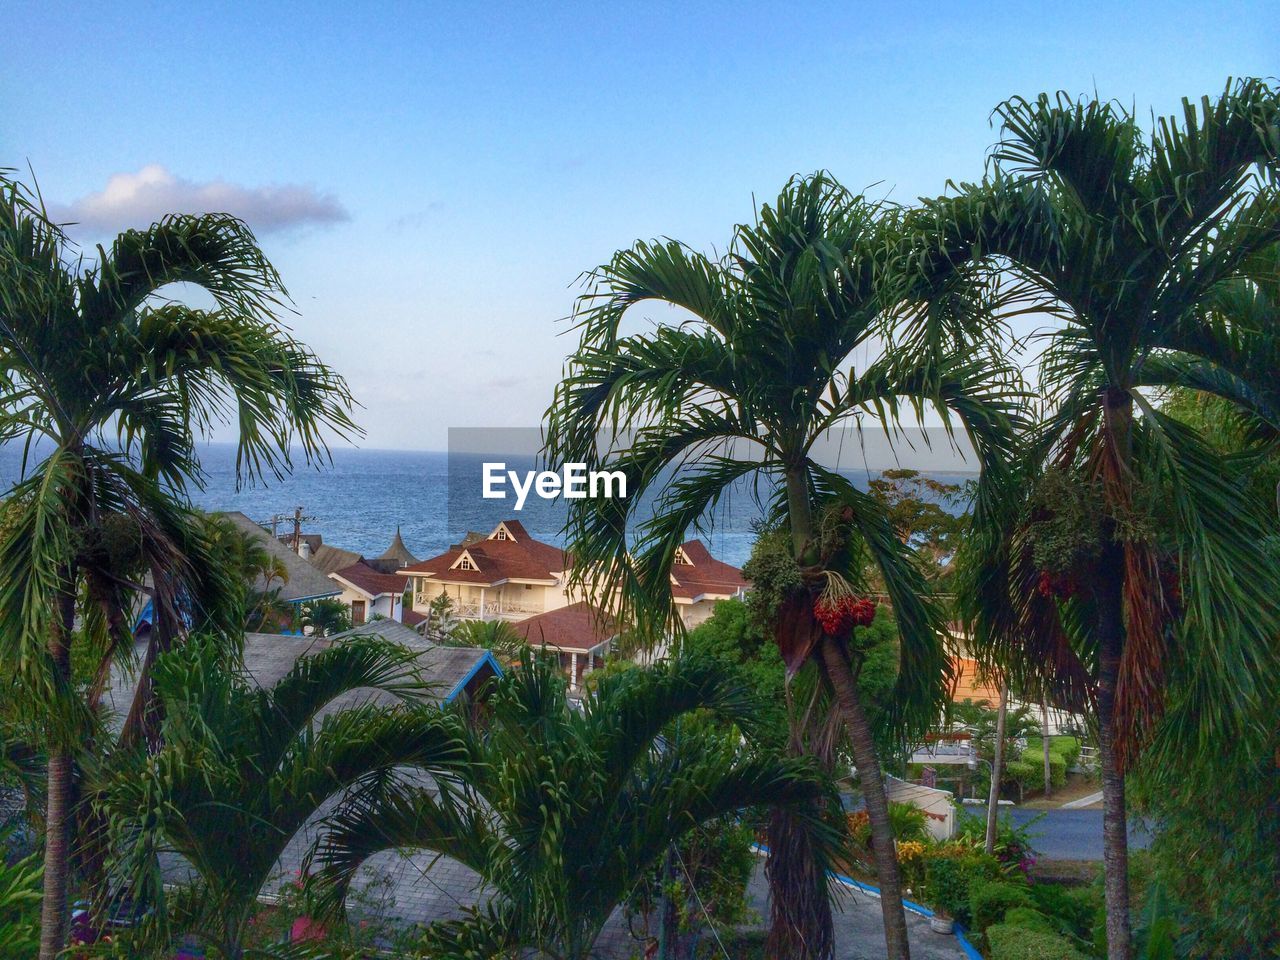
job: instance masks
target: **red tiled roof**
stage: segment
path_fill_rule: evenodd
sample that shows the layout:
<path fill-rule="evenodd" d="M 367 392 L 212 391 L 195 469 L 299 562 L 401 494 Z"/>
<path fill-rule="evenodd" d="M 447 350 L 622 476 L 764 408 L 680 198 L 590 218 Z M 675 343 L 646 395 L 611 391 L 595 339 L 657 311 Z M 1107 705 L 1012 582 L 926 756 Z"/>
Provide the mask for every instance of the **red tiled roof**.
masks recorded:
<path fill-rule="evenodd" d="M 338 577 L 372 596 L 403 593 L 409 580 L 406 576 L 398 574 L 384 574 L 374 569 L 362 561 L 332 572 L 329 577 Z"/>
<path fill-rule="evenodd" d="M 703 595 L 728 597 L 749 586 L 740 569 L 713 558 L 707 547 L 701 541 L 694 539 L 683 544 L 681 549 L 691 562 L 687 564 L 673 563 L 671 568 L 673 596 L 677 598 L 693 599 Z"/>
<path fill-rule="evenodd" d="M 565 570 L 565 553 L 558 548 L 533 539 L 518 521 L 503 521 L 510 536 L 506 539 L 495 539 L 498 527 L 485 539 L 453 546 L 443 554 L 403 568 L 404 573 L 430 575 L 441 581 L 489 585 L 512 579 L 554 581 L 556 572 Z M 458 569 L 454 566 L 465 551 L 478 569 L 474 570 Z"/>
<path fill-rule="evenodd" d="M 568 652 L 586 652 L 613 638 L 618 632 L 613 618 L 584 602 L 580 602 L 562 608 L 537 615 L 511 625 L 531 646 L 539 647 L 544 645 Z"/>

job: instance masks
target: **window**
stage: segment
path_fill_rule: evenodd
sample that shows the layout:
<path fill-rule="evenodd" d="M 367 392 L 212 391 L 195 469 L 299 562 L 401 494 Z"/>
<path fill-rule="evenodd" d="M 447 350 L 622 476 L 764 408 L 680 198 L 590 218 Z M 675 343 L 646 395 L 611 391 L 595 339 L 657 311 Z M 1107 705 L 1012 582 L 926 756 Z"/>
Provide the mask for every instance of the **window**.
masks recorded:
<path fill-rule="evenodd" d="M 457 563 L 457 568 L 461 570 L 473 571 L 476 569 L 474 565 L 468 557 L 464 557 Z"/>
<path fill-rule="evenodd" d="M 506 529 L 504 527 L 500 527 L 497 532 L 495 539 L 500 540 L 507 540 L 508 538 Z"/>
<path fill-rule="evenodd" d="M 532 584 L 524 584 L 524 589 L 527 590 L 532 590 Z"/>

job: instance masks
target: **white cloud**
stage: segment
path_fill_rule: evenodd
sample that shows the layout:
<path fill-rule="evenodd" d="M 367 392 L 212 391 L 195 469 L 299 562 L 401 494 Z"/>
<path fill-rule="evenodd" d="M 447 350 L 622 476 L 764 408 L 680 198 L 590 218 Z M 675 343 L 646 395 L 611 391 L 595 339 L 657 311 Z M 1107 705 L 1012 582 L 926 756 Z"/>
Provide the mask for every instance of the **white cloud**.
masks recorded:
<path fill-rule="evenodd" d="M 201 183 L 176 176 L 162 165 L 151 164 L 134 173 L 119 173 L 111 176 L 103 190 L 89 194 L 69 204 L 51 206 L 50 214 L 59 222 L 75 222 L 81 230 L 95 234 L 110 233 L 128 227 L 144 227 L 171 213 L 228 213 L 243 219 L 258 233 L 267 233 L 304 225 L 333 223 L 349 219 L 349 213 L 333 195 L 319 192 L 314 187 L 290 184 L 258 187 L 248 187 L 218 179 Z"/>

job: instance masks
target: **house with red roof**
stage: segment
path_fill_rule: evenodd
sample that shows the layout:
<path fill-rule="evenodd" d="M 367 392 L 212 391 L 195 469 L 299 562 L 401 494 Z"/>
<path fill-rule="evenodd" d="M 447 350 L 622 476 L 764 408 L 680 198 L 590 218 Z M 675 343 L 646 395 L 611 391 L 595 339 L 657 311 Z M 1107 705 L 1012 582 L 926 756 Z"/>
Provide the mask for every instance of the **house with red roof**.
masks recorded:
<path fill-rule="evenodd" d="M 359 626 L 376 617 L 382 617 L 394 621 L 401 621 L 403 617 L 403 597 L 409 578 L 403 574 L 381 572 L 362 560 L 329 573 L 329 578 L 343 590 L 339 599 L 349 607 L 352 626 Z"/>
<path fill-rule="evenodd" d="M 484 539 L 468 538 L 438 556 L 404 567 L 400 572 L 410 578 L 413 585 L 412 609 L 423 614 L 440 595 L 447 595 L 452 602 L 452 615 L 465 619 L 499 619 L 515 622 L 568 605 L 566 578 L 570 563 L 561 549 L 534 539 L 518 520 L 501 521 Z"/>
<path fill-rule="evenodd" d="M 672 597 L 678 613 L 686 628 L 693 628 L 710 617 L 718 601 L 743 597 L 749 585 L 739 568 L 715 559 L 702 541 L 694 539 L 687 542 L 677 549 L 671 570 Z"/>
<path fill-rule="evenodd" d="M 610 614 L 589 605 L 568 583 L 573 559 L 560 548 L 534 539 L 518 520 L 503 520 L 487 535 L 471 535 L 439 556 L 405 567 L 398 572 L 410 578 L 413 606 L 404 615 L 423 615 L 442 594 L 450 597 L 452 614 L 463 619 L 508 620 L 530 645 L 557 651 L 566 673 L 575 687 L 590 670 L 599 667 L 620 629 Z M 709 617 L 718 601 L 743 596 L 749 585 L 738 568 L 715 559 L 701 541 L 691 540 L 678 548 L 671 572 L 672 601 L 684 625 L 692 628 Z"/>
<path fill-rule="evenodd" d="M 421 624 L 422 616 L 406 616 L 410 611 L 403 609 L 403 597 L 410 579 L 399 570 L 417 561 L 404 545 L 398 526 L 390 547 L 380 557 L 370 558 L 323 543 L 319 536 L 303 535 L 301 546 L 312 564 L 322 570 L 341 591 L 338 599 L 349 607 L 352 625 L 357 626 L 379 617 L 412 625 Z"/>
<path fill-rule="evenodd" d="M 513 625 L 513 629 L 532 647 L 546 650 L 558 656 L 561 669 L 569 679 L 571 689 L 577 689 L 586 675 L 602 666 L 619 631 L 613 617 L 584 601 L 580 601 L 526 619 Z"/>

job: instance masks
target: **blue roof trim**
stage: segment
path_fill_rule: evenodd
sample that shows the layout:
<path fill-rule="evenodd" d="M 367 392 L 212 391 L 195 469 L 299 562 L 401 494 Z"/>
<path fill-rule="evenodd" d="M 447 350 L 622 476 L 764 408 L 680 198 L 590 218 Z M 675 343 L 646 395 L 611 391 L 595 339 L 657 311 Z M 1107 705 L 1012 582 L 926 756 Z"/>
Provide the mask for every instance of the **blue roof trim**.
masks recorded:
<path fill-rule="evenodd" d="M 330 593 L 320 594 L 292 599 L 284 601 L 291 605 L 296 605 L 314 600 L 330 598 L 341 595 L 342 590 L 336 590 Z"/>
<path fill-rule="evenodd" d="M 138 631 L 144 622 L 152 622 L 154 615 L 154 598 L 148 598 L 145 604 L 136 617 L 132 628 L 134 632 Z"/>
<path fill-rule="evenodd" d="M 969 960 L 984 960 L 982 955 L 967 938 L 965 929 L 957 922 L 954 926 L 954 935 L 958 944 Z M 829 875 L 841 883 L 877 897 L 881 896 L 878 888 L 829 870 Z M 934 917 L 934 912 L 929 908 L 903 898 L 904 909 L 926 918 Z M 769 854 L 769 849 L 765 844 L 755 843 L 752 848 L 758 853 Z"/>
<path fill-rule="evenodd" d="M 484 654 L 444 699 L 443 703 L 451 703 L 464 689 L 486 663 L 490 664 L 498 677 L 503 677 L 503 672 L 500 666 L 490 651 L 486 650 Z"/>

